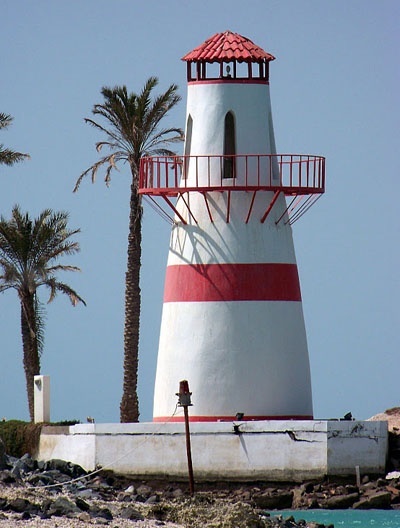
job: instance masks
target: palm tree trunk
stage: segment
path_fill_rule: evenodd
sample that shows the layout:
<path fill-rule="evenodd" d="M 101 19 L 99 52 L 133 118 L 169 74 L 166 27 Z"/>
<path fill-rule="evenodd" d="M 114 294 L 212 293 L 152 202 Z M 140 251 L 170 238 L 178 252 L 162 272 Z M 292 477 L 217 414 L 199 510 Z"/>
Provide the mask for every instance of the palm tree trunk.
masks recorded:
<path fill-rule="evenodd" d="M 140 285 L 141 247 L 141 227 L 142 213 L 141 198 L 137 191 L 137 178 L 132 168 L 133 179 L 131 186 L 129 231 L 128 238 L 128 257 L 125 287 L 125 315 L 124 338 L 124 368 L 123 393 L 120 408 L 120 421 L 123 423 L 139 421 L 139 408 L 137 390 L 138 366 L 139 336 L 141 296 Z"/>
<path fill-rule="evenodd" d="M 40 361 L 38 349 L 34 296 L 27 292 L 20 296 L 21 310 L 21 328 L 23 347 L 23 362 L 25 374 L 30 420 L 34 422 L 34 376 L 40 374 Z"/>

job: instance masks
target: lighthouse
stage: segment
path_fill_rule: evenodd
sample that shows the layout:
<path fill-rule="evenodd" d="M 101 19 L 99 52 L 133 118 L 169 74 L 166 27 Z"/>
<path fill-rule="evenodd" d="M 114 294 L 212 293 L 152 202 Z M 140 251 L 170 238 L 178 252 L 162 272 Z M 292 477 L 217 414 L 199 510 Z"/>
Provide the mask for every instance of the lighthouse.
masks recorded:
<path fill-rule="evenodd" d="M 241 417 L 246 420 L 291 419 L 313 419 L 313 409 L 310 370 L 299 278 L 292 236 L 292 225 L 324 191 L 325 159 L 318 155 L 278 154 L 276 150 L 269 89 L 269 66 L 275 57 L 241 35 L 227 31 L 213 36 L 182 58 L 187 64 L 187 103 L 184 155 L 173 157 L 148 157 L 141 160 L 139 192 L 156 201 L 171 218 L 172 226 L 167 266 L 155 385 L 153 421 L 182 421 L 182 415 L 174 415 L 177 389 L 181 380 L 188 380 L 192 394 L 191 421 L 229 421 Z"/>

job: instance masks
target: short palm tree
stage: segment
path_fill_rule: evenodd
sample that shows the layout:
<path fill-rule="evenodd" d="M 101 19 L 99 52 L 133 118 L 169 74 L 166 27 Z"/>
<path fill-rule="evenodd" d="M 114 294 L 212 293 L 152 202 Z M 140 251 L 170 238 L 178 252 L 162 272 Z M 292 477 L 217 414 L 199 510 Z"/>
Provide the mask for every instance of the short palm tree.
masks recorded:
<path fill-rule="evenodd" d="M 70 238 L 79 233 L 79 229 L 71 230 L 67 228 L 68 216 L 67 212 L 54 212 L 49 209 L 44 210 L 36 219 L 32 220 L 27 213 L 23 214 L 17 204 L 12 211 L 12 215 L 10 221 L 0 216 L 0 292 L 10 289 L 16 290 L 20 301 L 21 327 L 23 350 L 23 359 L 26 381 L 30 419 L 34 420 L 34 376 L 40 374 L 40 358 L 43 347 L 43 306 L 39 300 L 37 291 L 40 286 L 45 286 L 49 288 L 50 292 L 48 303 L 52 301 L 58 292 L 66 294 L 74 306 L 79 302 L 85 303 L 83 299 L 68 285 L 57 280 L 56 273 L 62 271 L 81 271 L 78 267 L 57 263 L 62 256 L 76 254 L 79 250 L 79 244 Z"/>
<path fill-rule="evenodd" d="M 109 184 L 112 170 L 120 163 L 128 163 L 131 174 L 130 207 L 125 294 L 124 357 L 123 393 L 120 408 L 120 422 L 137 422 L 139 418 L 139 406 L 137 392 L 138 352 L 141 296 L 140 285 L 142 210 L 141 197 L 138 193 L 139 181 L 139 165 L 141 157 L 148 155 L 176 155 L 168 148 L 171 143 L 183 141 L 184 134 L 181 128 L 159 128 L 160 122 L 180 100 L 177 90 L 177 86 L 173 83 L 163 94 L 152 97 L 152 92 L 158 83 L 158 78 L 150 77 L 139 94 L 128 93 L 126 86 L 117 86 L 113 88 L 103 87 L 101 91 L 104 98 L 104 103 L 94 105 L 91 113 L 102 118 L 102 123 L 88 118 L 84 120 L 105 135 L 106 139 L 97 143 L 96 148 L 99 153 L 105 146 L 109 152 L 81 174 L 76 183 L 74 191 L 77 190 L 83 178 L 89 174 L 94 182 L 99 168 L 105 167 L 105 184 Z"/>
<path fill-rule="evenodd" d="M 3 144 L 0 144 L 0 164 L 2 164 L 10 166 L 25 159 L 31 157 L 27 154 L 24 154 L 17 152 L 10 150 L 12 149 L 5 148 Z M 13 118 L 9 115 L 4 113 L 0 113 L 0 130 L 8 127 L 11 125 Z"/>

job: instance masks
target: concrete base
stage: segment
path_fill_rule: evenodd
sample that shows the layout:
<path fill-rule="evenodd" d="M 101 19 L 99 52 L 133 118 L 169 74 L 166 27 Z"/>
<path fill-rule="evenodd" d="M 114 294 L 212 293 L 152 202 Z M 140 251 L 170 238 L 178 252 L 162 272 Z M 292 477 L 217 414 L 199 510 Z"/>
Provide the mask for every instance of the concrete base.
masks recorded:
<path fill-rule="evenodd" d="M 354 476 L 358 465 L 362 474 L 384 474 L 388 442 L 387 422 L 311 420 L 307 421 L 261 421 L 190 423 L 193 468 L 195 480 L 290 481 L 294 482 L 321 478 L 327 475 Z M 90 471 L 99 466 L 112 470 L 118 474 L 131 475 L 140 478 L 159 478 L 178 479 L 187 478 L 187 462 L 184 423 L 139 423 L 135 424 L 84 424 L 62 427 L 45 426 L 42 430 L 37 460 L 46 460 L 57 458 L 73 462 Z"/>

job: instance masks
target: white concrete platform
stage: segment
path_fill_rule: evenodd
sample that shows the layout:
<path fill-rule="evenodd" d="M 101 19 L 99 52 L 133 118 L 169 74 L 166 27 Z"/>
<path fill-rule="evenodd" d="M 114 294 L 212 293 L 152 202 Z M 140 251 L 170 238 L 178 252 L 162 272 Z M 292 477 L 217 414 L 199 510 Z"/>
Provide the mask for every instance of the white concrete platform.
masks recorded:
<path fill-rule="evenodd" d="M 355 467 L 359 466 L 361 474 L 384 474 L 388 443 L 387 422 L 319 420 L 299 421 L 269 421 L 258 421 L 195 423 L 190 424 L 194 480 L 283 481 L 301 481 L 320 478 L 329 475 L 355 475 Z M 37 460 L 46 460 L 57 458 L 73 462 L 90 471 L 100 466 L 120 474 L 144 478 L 161 478 L 178 479 L 187 478 L 187 462 L 184 423 L 138 423 L 134 424 L 80 424 L 72 426 L 58 427 L 45 426 L 42 430 Z"/>

